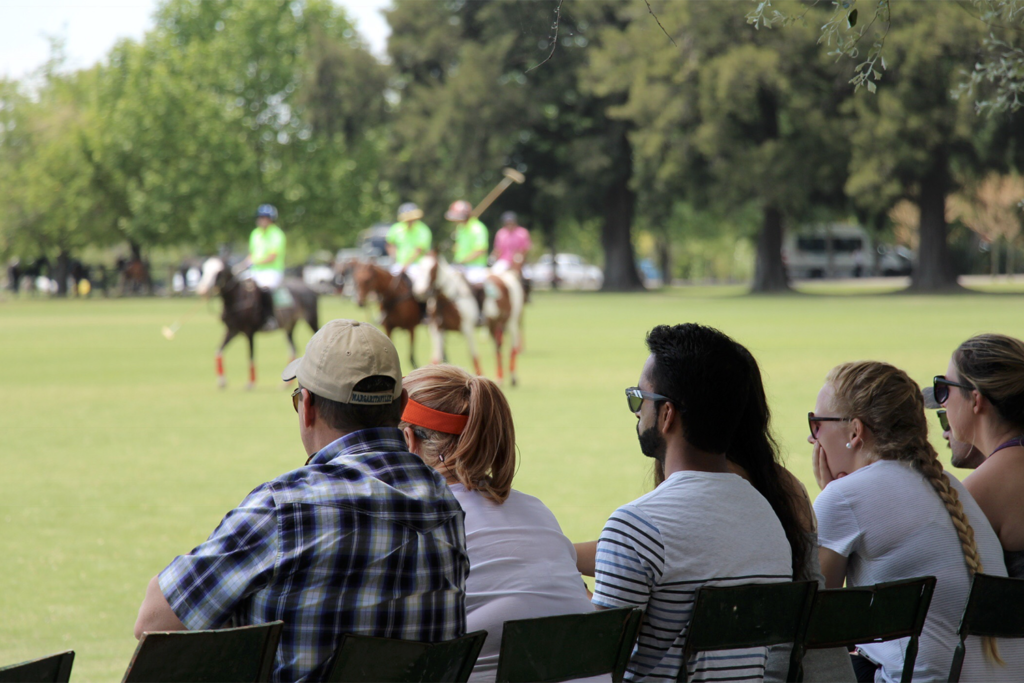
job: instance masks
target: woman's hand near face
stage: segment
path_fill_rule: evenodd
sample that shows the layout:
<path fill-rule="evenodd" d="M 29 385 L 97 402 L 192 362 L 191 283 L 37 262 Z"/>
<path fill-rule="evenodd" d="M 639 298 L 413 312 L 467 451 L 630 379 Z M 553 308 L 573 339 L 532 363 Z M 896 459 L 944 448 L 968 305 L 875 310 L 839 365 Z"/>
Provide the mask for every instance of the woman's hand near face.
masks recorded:
<path fill-rule="evenodd" d="M 830 483 L 838 478 L 831 473 L 826 455 L 819 442 L 815 441 L 813 444 L 812 459 L 812 466 L 815 479 L 822 490 Z"/>

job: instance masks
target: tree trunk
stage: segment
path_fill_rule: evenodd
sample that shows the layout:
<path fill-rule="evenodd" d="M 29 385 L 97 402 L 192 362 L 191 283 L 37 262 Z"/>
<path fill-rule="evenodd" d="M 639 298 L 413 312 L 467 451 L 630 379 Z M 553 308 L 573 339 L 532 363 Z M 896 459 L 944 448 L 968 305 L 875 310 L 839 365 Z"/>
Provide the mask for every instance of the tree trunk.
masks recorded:
<path fill-rule="evenodd" d="M 920 216 L 918 262 L 912 276 L 911 290 L 928 292 L 954 289 L 958 288 L 957 279 L 951 264 L 947 241 L 947 226 L 945 218 L 945 205 L 949 182 L 948 167 L 948 160 L 944 152 L 940 152 L 934 161 L 931 169 L 922 180 L 918 200 Z"/>
<path fill-rule="evenodd" d="M 776 292 L 786 291 L 790 290 L 788 276 L 782 258 L 782 243 L 783 233 L 782 214 L 778 209 L 770 206 L 764 209 L 763 224 L 758 238 L 754 281 L 751 289 L 753 293 Z"/>
<path fill-rule="evenodd" d="M 53 274 L 50 276 L 57 282 L 57 296 L 64 297 L 68 295 L 68 279 L 70 272 L 70 263 L 69 254 L 62 248 L 59 252 Z"/>
<path fill-rule="evenodd" d="M 605 258 L 604 280 L 602 290 L 607 291 L 630 291 L 644 289 L 636 268 L 634 251 L 631 239 L 631 225 L 635 209 L 636 197 L 629 185 L 632 174 L 632 154 L 625 127 L 622 125 L 616 141 L 619 150 L 612 158 L 616 160 L 617 172 L 606 192 L 604 210 L 605 217 L 601 237 Z"/>
<path fill-rule="evenodd" d="M 671 240 L 667 234 L 663 234 L 658 241 L 658 251 L 659 261 L 658 265 L 662 275 L 662 283 L 666 286 L 671 285 L 672 279 L 672 267 Z"/>

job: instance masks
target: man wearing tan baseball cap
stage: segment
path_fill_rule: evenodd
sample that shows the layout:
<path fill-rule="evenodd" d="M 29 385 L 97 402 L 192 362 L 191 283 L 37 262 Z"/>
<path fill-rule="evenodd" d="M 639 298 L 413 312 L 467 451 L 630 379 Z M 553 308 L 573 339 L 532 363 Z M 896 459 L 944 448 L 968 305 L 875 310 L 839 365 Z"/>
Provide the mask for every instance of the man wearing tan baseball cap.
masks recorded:
<path fill-rule="evenodd" d="M 208 539 L 189 554 L 179 556 L 151 581 L 135 627 L 136 636 L 155 630 L 197 630 L 281 620 L 285 622 L 271 681 L 325 681 L 340 636 L 347 633 L 429 642 L 448 640 L 465 634 L 465 584 L 469 569 L 462 510 L 441 475 L 408 451 L 398 424 L 408 397 L 402 386 L 401 364 L 392 342 L 371 324 L 334 319 L 310 338 L 305 355 L 286 366 L 281 379 L 299 384 L 292 395 L 307 464 L 256 488 L 238 507 L 231 511 Z"/>

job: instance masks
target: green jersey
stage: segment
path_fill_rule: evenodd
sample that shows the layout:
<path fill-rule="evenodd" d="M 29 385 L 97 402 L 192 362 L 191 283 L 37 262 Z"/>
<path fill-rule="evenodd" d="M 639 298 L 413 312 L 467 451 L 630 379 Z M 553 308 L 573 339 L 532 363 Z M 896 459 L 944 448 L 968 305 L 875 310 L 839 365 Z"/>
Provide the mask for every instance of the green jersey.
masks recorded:
<path fill-rule="evenodd" d="M 396 264 L 404 267 L 416 262 L 430 250 L 432 242 L 432 234 L 428 226 L 421 221 L 417 220 L 410 225 L 404 222 L 398 222 L 392 225 L 386 237 L 387 243 L 394 245 L 396 250 L 395 257 Z M 420 249 L 419 255 L 415 254 Z"/>
<path fill-rule="evenodd" d="M 249 244 L 250 256 L 253 262 L 251 268 L 254 271 L 270 270 L 283 272 L 285 268 L 285 248 L 286 240 L 284 232 L 274 223 L 264 228 L 257 228 L 252 231 Z M 272 253 L 276 253 L 276 258 L 268 263 L 259 263 Z"/>
<path fill-rule="evenodd" d="M 488 233 L 486 226 L 476 218 L 471 218 L 463 224 L 457 227 L 455 233 L 454 262 L 461 265 L 486 266 L 489 240 Z M 481 252 L 478 256 L 471 259 L 467 258 L 475 252 Z"/>

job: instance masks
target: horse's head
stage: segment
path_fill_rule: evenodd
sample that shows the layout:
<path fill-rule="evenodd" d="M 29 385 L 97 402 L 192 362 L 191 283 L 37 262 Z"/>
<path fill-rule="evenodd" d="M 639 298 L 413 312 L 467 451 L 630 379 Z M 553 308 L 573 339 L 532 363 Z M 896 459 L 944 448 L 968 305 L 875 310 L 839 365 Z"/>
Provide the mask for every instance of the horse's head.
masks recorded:
<path fill-rule="evenodd" d="M 225 261 L 218 257 L 211 257 L 206 260 L 202 266 L 200 279 L 196 286 L 196 293 L 201 296 L 208 296 L 215 287 L 222 288 L 231 272 L 226 267 Z"/>
<path fill-rule="evenodd" d="M 412 290 L 415 297 L 421 300 L 425 299 L 434 288 L 436 283 L 439 265 L 438 257 L 433 252 L 422 257 L 419 262 L 417 268 L 411 269 L 408 273 L 412 282 Z"/>
<path fill-rule="evenodd" d="M 355 300 L 358 306 L 363 307 L 366 305 L 367 299 L 370 293 L 378 291 L 379 287 L 377 280 L 377 271 L 374 265 L 370 263 L 360 262 L 355 262 L 352 268 L 352 276 L 355 287 Z"/>

